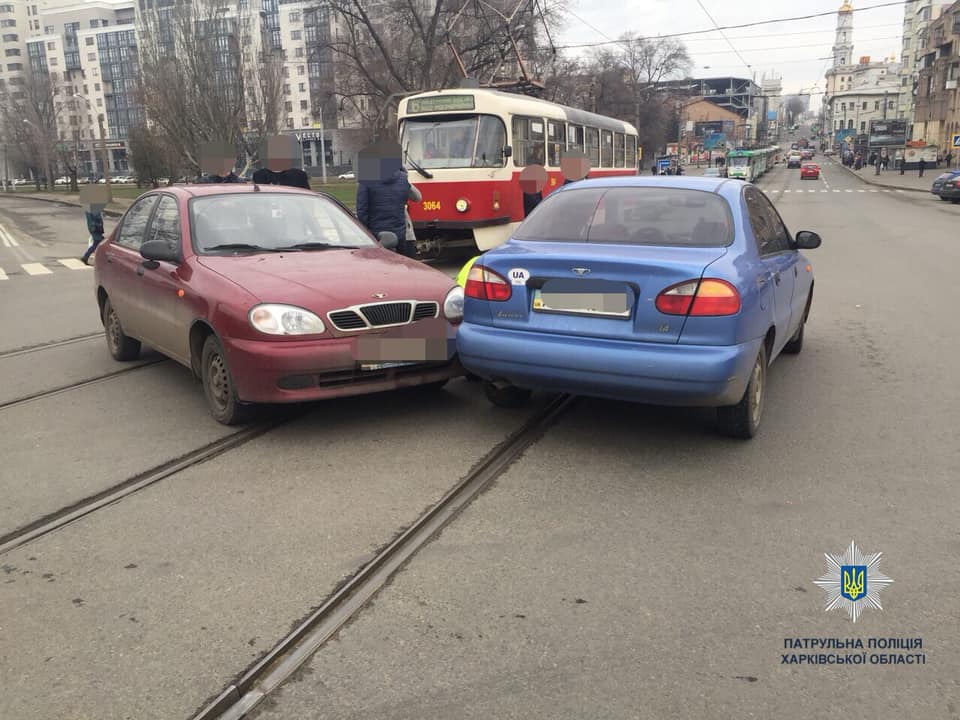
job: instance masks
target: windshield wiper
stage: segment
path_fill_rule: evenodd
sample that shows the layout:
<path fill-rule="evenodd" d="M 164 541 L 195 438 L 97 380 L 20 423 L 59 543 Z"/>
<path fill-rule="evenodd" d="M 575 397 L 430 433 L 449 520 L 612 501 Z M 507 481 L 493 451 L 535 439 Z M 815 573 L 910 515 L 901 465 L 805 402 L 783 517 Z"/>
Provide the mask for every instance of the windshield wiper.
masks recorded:
<path fill-rule="evenodd" d="M 329 243 L 321 242 L 305 242 L 276 248 L 277 251 L 306 250 L 350 249 L 357 249 L 361 246 L 353 246 Z"/>
<path fill-rule="evenodd" d="M 414 161 L 409 157 L 409 141 L 404 150 L 404 156 L 407 162 L 420 174 L 424 177 L 428 179 L 432 179 L 433 175 L 421 167 Z"/>
<path fill-rule="evenodd" d="M 246 250 L 257 251 L 274 252 L 278 249 L 245 243 L 224 243 L 204 248 L 205 251 L 220 250 Z"/>

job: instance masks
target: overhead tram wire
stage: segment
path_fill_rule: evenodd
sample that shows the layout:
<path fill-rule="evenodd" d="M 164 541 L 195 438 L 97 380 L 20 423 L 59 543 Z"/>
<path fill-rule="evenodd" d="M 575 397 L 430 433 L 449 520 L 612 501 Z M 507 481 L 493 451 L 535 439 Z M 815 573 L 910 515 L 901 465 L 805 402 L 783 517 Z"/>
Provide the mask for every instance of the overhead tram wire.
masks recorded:
<path fill-rule="evenodd" d="M 753 72 L 753 68 L 743 57 L 733 44 L 723 32 L 719 25 L 706 8 L 701 0 L 697 0 L 698 4 L 710 20 L 714 25 L 716 29 L 748 70 L 748 71 Z"/>
<path fill-rule="evenodd" d="M 658 39 L 658 40 L 706 34 L 725 30 L 738 29 L 813 19 L 815 18 L 836 16 L 837 11 L 831 11 L 805 15 L 779 18 L 698 30 L 649 36 L 649 39 Z M 908 5 L 916 0 L 898 0 L 894 2 L 888 2 L 860 8 L 852 8 L 850 12 L 859 13 L 882 8 Z M 615 44 L 628 44 L 626 40 L 609 40 L 602 42 L 574 44 L 557 46 L 557 49 L 568 49 L 596 47 Z"/>

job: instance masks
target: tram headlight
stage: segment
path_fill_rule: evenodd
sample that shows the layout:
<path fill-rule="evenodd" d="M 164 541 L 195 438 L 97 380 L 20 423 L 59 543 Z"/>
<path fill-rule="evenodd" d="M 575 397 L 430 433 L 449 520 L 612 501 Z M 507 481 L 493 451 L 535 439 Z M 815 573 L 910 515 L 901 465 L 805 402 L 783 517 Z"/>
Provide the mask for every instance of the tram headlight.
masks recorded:
<path fill-rule="evenodd" d="M 465 199 L 461 198 L 456 201 L 455 207 L 458 212 L 462 213 L 466 212 L 469 208 L 469 202 Z"/>

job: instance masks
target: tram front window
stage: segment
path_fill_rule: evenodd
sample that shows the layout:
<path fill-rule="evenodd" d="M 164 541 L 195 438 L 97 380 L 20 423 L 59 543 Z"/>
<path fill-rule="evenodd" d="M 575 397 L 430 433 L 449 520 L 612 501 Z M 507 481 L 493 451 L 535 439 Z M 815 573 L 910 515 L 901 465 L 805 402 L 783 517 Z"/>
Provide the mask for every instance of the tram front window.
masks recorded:
<path fill-rule="evenodd" d="M 747 157 L 734 157 L 727 160 L 728 167 L 745 167 L 751 165 L 751 159 Z"/>
<path fill-rule="evenodd" d="M 401 127 L 401 143 L 407 164 L 410 168 L 414 163 L 424 169 L 449 168 L 500 167 L 504 165 L 503 149 L 506 143 L 506 134 L 503 122 L 495 116 L 468 116 L 458 115 L 417 119 L 405 118 Z"/>

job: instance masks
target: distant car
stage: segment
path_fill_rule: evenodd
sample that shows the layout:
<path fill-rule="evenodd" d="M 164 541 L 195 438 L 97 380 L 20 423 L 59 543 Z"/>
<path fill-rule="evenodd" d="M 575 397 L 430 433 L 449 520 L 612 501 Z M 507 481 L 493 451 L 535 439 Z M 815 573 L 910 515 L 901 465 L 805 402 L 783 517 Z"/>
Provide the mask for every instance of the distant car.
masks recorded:
<path fill-rule="evenodd" d="M 818 164 L 807 162 L 802 164 L 800 175 L 801 180 L 809 178 L 814 179 L 819 179 L 820 168 Z"/>
<path fill-rule="evenodd" d="M 702 175 L 704 177 L 722 177 L 722 174 L 720 168 L 711 167 L 713 168 L 705 168 Z"/>
<path fill-rule="evenodd" d="M 210 412 L 217 421 L 227 425 L 243 423 L 252 403 L 288 403 L 370 393 L 420 385 L 440 388 L 449 378 L 464 374 L 455 354 L 456 329 L 462 318 L 463 290 L 446 274 L 388 249 L 398 243 L 391 232 L 377 241 L 344 206 L 331 197 L 298 188 L 241 184 L 209 184 L 162 188 L 146 192 L 130 206 L 109 238 L 98 246 L 94 258 L 96 295 L 109 351 L 118 362 L 137 359 L 143 342 L 191 369 L 201 382 Z"/>
<path fill-rule="evenodd" d="M 66 176 L 61 176 L 54 181 L 54 185 L 67 185 L 71 183 L 70 177 Z"/>
<path fill-rule="evenodd" d="M 338 179 L 345 180 L 352 180 L 356 179 L 355 173 L 351 172 L 349 172 L 338 175 Z"/>
<path fill-rule="evenodd" d="M 824 155 L 827 156 L 833 156 L 837 153 L 831 148 L 827 148 L 829 149 L 824 150 Z"/>
<path fill-rule="evenodd" d="M 787 160 L 787 168 L 801 168 L 802 158 L 800 154 L 792 153 Z"/>
<path fill-rule="evenodd" d="M 470 268 L 465 286 L 464 320 L 457 334 L 457 351 L 466 370 L 483 379 L 487 398 L 496 405 L 515 406 L 527 401 L 532 389 L 654 404 L 716 407 L 720 429 L 734 437 L 751 438 L 758 429 L 764 406 L 768 365 L 782 352 L 797 353 L 802 349 L 805 323 L 812 303 L 814 280 L 810 263 L 799 251 L 820 246 L 819 235 L 804 231 L 792 236 L 771 201 L 754 185 L 715 177 L 644 177 L 586 179 L 551 192 L 502 245 L 482 254 Z"/>
<path fill-rule="evenodd" d="M 813 151 L 809 149 L 805 149 L 801 151 L 801 160 L 811 160 L 813 157 Z"/>
<path fill-rule="evenodd" d="M 937 196 L 944 201 L 950 200 L 954 202 L 958 202 L 957 198 L 960 194 L 958 190 L 957 183 L 960 179 L 960 169 L 954 169 L 946 172 L 938 176 L 934 181 L 931 188 L 931 193 Z"/>

